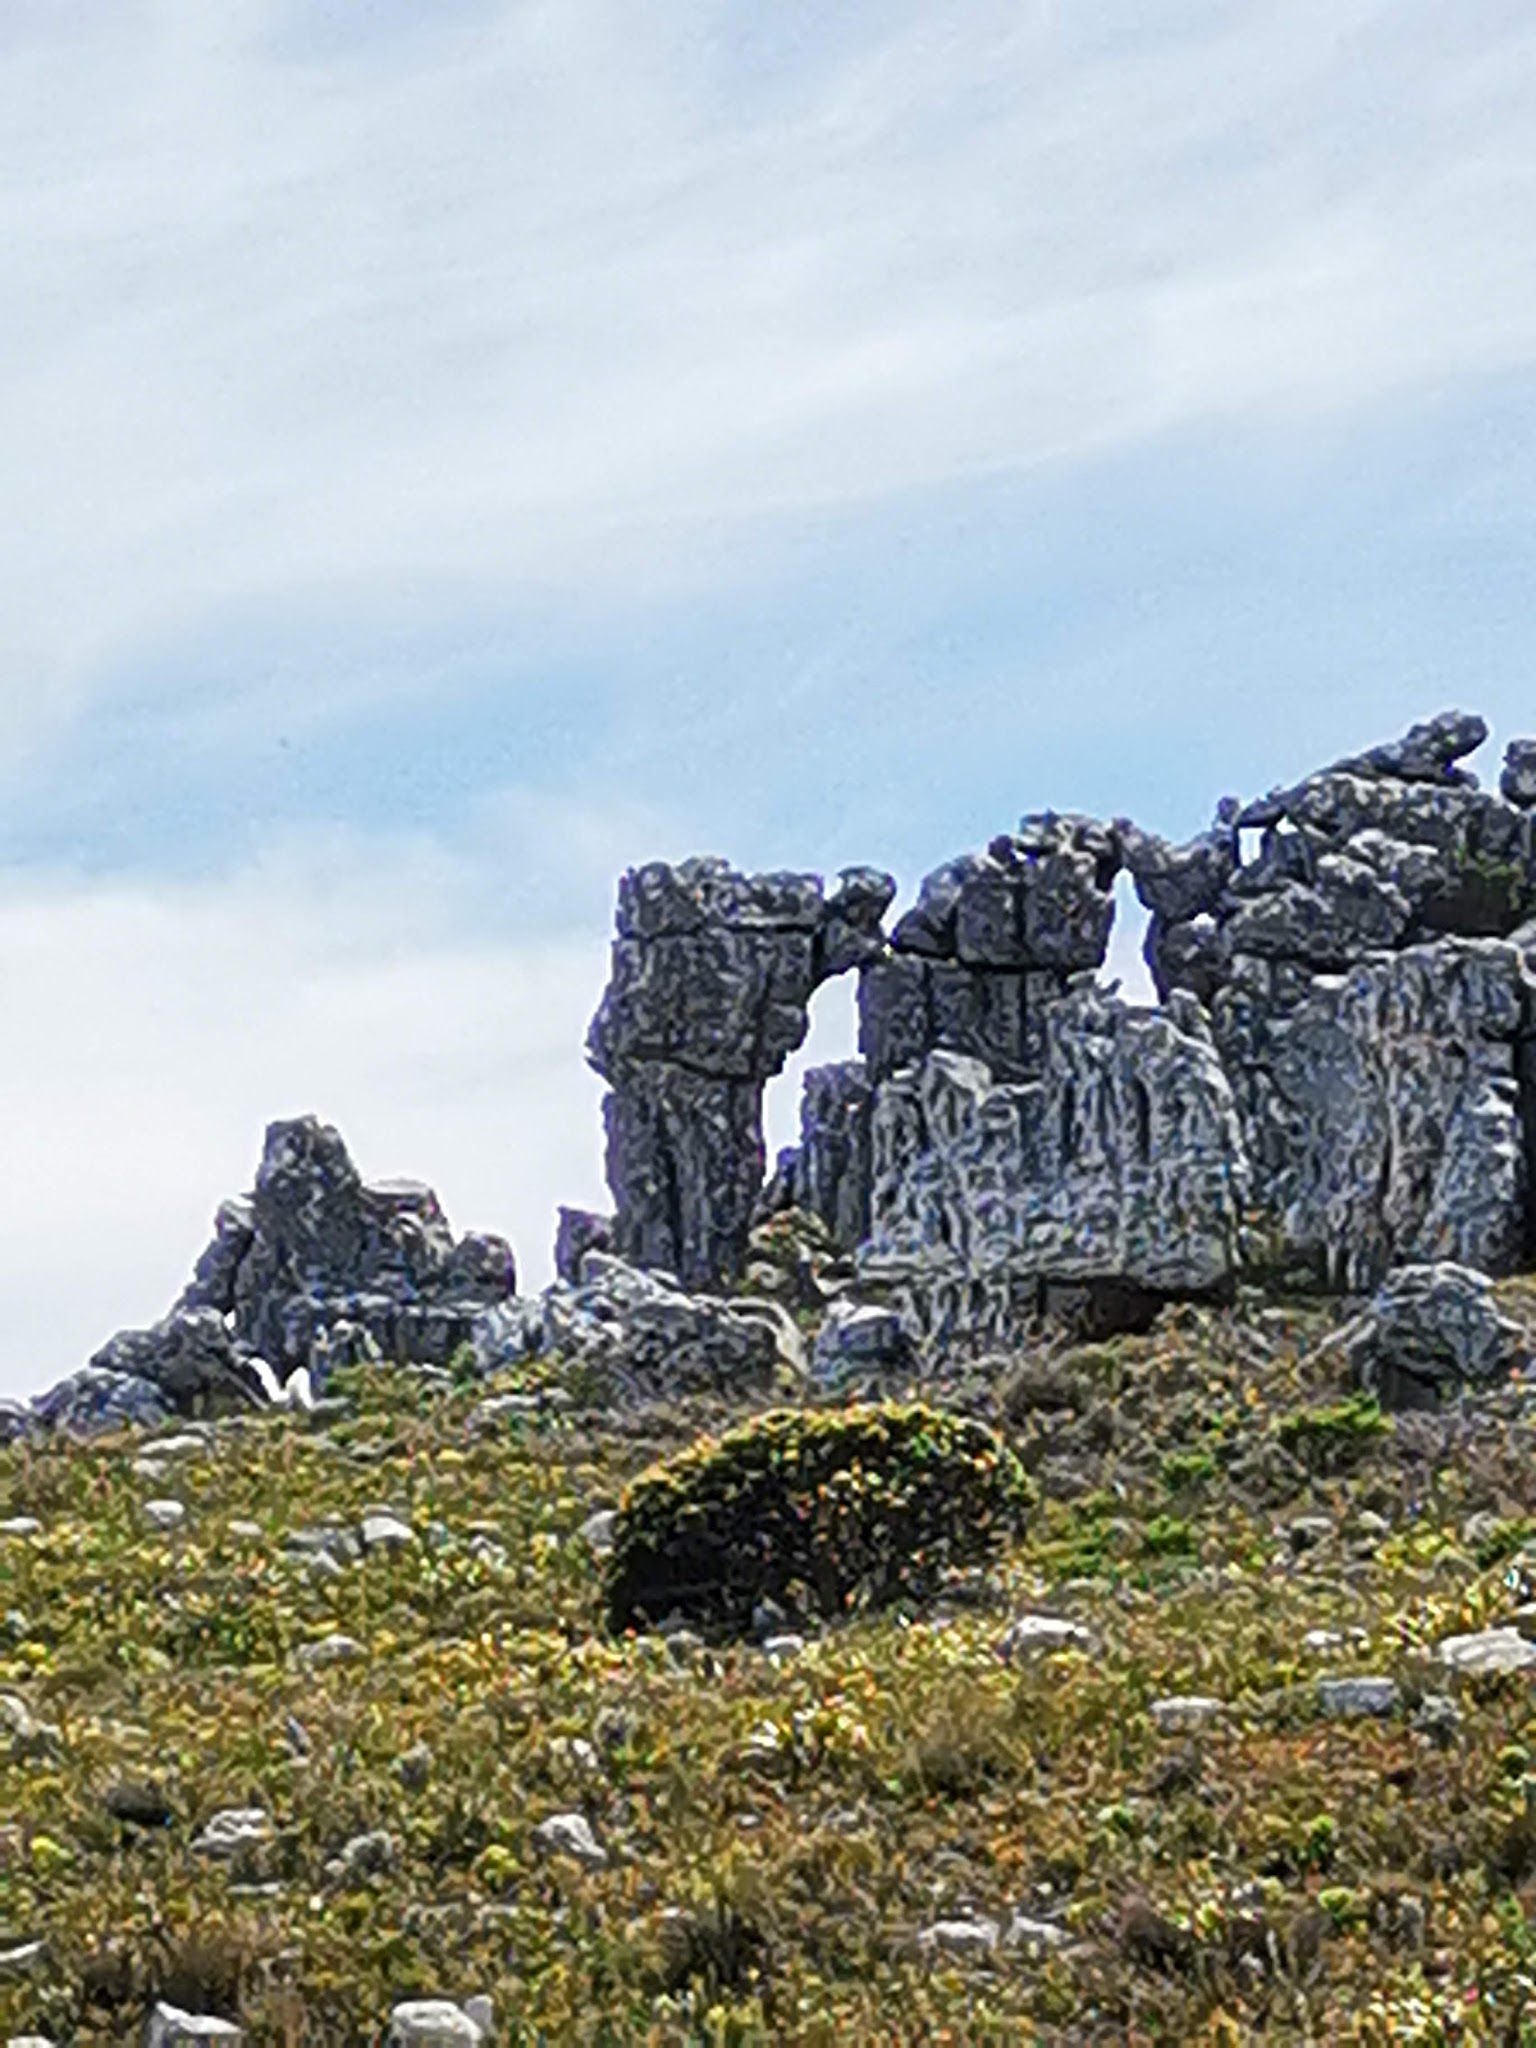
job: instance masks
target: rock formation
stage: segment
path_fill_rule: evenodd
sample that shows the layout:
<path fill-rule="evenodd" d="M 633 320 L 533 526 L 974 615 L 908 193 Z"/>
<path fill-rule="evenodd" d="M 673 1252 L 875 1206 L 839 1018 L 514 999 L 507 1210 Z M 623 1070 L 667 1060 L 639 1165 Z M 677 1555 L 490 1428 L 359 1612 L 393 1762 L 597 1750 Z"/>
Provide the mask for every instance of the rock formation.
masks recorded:
<path fill-rule="evenodd" d="M 1067 990 L 1073 975 L 1093 974 L 1102 968 L 1113 918 L 1113 882 L 1122 862 L 1116 832 L 1092 819 L 1048 813 L 1022 819 L 1018 833 L 995 838 L 984 853 L 960 856 L 923 880 L 916 905 L 898 921 L 886 952 L 874 955 L 859 977 L 860 1043 L 870 1077 L 876 1084 L 940 1047 L 978 1057 L 1001 1079 L 1025 1078 L 1037 1065 L 1042 1021 L 1050 1004 Z"/>
<path fill-rule="evenodd" d="M 690 1286 L 709 1286 L 738 1276 L 763 1177 L 762 1098 L 764 1084 L 805 1039 L 809 998 L 822 981 L 877 954 L 883 944 L 879 924 L 896 886 L 890 877 L 870 869 L 846 870 L 830 898 L 816 875 L 742 875 L 719 859 L 694 859 L 675 867 L 658 862 L 627 873 L 620 883 L 611 979 L 589 1033 L 588 1057 L 611 1086 L 605 1105 L 609 1181 L 615 1198 L 614 1247 L 626 1259 L 670 1272 Z"/>
<path fill-rule="evenodd" d="M 554 1286 L 536 1302 L 516 1301 L 511 1249 L 495 1236 L 453 1237 L 431 1190 L 412 1182 L 363 1183 L 336 1132 L 312 1118 L 272 1125 L 252 1195 L 225 1204 L 183 1297 L 154 1330 L 122 1333 L 29 1413 L 77 1423 L 268 1399 L 302 1368 L 317 1385 L 337 1358 L 385 1355 L 439 1368 L 467 1343 L 484 1368 L 547 1347 L 599 1365 L 629 1391 L 757 1383 L 802 1347 L 782 1302 L 731 1302 L 755 1218 L 798 1207 L 871 1299 L 842 1300 L 812 1362 L 824 1379 L 894 1360 L 1006 1346 L 1035 1314 L 1067 1305 L 1142 1321 L 1170 1296 L 1220 1296 L 1240 1273 L 1366 1292 L 1400 1269 L 1500 1274 L 1536 1255 L 1536 739 L 1509 742 L 1497 793 L 1482 790 L 1462 762 L 1487 736 L 1478 717 L 1450 711 L 1247 804 L 1224 796 L 1208 831 L 1175 845 L 1133 823 L 1045 812 L 932 872 L 887 937 L 894 882 L 876 868 L 847 868 L 831 892 L 811 873 L 743 874 L 716 857 L 642 866 L 621 878 L 610 980 L 588 1033 L 588 1058 L 610 1085 L 604 1108 L 613 1217 L 561 1211 Z M 859 974 L 860 1058 L 812 1070 L 802 1102 L 801 1137 L 763 1189 L 762 1090 L 806 1036 L 810 996 L 830 975 Z M 1161 1007 L 1137 1007 L 1099 986 L 1122 868 L 1150 914 L 1146 951 Z M 29 1425 L 27 1414 L 5 1407 L 0 1436 Z"/>
<path fill-rule="evenodd" d="M 803 1078 L 800 1145 L 780 1151 L 774 1176 L 762 1199 L 762 1213 L 771 1214 L 793 1207 L 820 1218 L 836 1244 L 850 1252 L 868 1235 L 872 1086 L 863 1060 L 850 1060 L 808 1070 Z"/>
<path fill-rule="evenodd" d="M 11 1435 L 34 1425 L 88 1431 L 268 1402 L 301 1374 L 305 1389 L 321 1387 L 332 1364 L 381 1357 L 440 1367 L 472 1339 L 479 1317 L 515 1292 L 514 1256 L 504 1239 L 480 1233 L 455 1239 L 431 1188 L 413 1181 L 363 1183 L 337 1130 L 311 1116 L 270 1125 L 252 1195 L 226 1201 L 217 1212 L 213 1238 L 196 1263 L 192 1279 L 167 1316 L 149 1329 L 119 1332 L 79 1372 L 0 1424 Z"/>
<path fill-rule="evenodd" d="M 1082 991 L 1049 1007 L 1042 1019 L 1039 1063 L 1029 1081 L 1000 1081 L 978 1060 L 940 1049 L 891 1077 L 879 1090 L 874 1117 L 870 1236 L 858 1254 L 862 1279 L 890 1291 L 911 1331 L 931 1353 L 1006 1344 L 1043 1306 L 1054 1282 L 1106 1284 L 1127 1298 L 1216 1293 L 1236 1274 L 1246 1169 L 1233 1096 L 1196 1006 L 1186 998 L 1174 1016 L 1135 1009 L 1099 992 Z"/>

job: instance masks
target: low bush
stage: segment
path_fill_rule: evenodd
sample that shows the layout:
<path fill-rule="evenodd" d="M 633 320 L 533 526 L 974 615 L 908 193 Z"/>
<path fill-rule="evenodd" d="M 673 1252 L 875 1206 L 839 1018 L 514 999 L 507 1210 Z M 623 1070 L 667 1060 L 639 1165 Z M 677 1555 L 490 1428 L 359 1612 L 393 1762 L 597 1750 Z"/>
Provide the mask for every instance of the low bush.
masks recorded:
<path fill-rule="evenodd" d="M 610 1624 L 617 1629 L 675 1614 L 730 1630 L 742 1629 L 764 1597 L 827 1618 L 933 1592 L 943 1572 L 993 1556 L 1022 1526 L 1029 1485 L 1015 1456 L 986 1425 L 914 1403 L 872 1403 L 834 1412 L 775 1410 L 643 1472 L 621 1500 L 606 1585 Z"/>
<path fill-rule="evenodd" d="M 1349 1469 L 1390 1432 L 1391 1425 L 1374 1397 L 1356 1392 L 1330 1405 L 1309 1407 L 1281 1419 L 1274 1430 L 1277 1440 L 1302 1462 L 1321 1474 Z"/>

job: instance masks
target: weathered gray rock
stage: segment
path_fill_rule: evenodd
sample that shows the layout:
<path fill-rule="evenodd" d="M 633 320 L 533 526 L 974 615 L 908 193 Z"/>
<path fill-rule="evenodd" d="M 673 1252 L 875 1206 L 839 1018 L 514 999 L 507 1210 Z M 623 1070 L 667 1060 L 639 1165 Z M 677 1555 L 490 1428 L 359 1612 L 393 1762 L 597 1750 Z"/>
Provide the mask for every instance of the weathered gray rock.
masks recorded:
<path fill-rule="evenodd" d="M 1479 1674 L 1522 1671 L 1536 1666 L 1536 1645 L 1512 1627 L 1496 1627 L 1472 1633 L 1447 1637 L 1438 1644 L 1438 1653 L 1442 1661 L 1457 1672 Z"/>
<path fill-rule="evenodd" d="M 1528 809 L 1536 805 L 1536 739 L 1523 738 L 1511 740 L 1506 747 L 1500 781 L 1500 792 L 1506 801 L 1522 809 Z"/>
<path fill-rule="evenodd" d="M 513 1252 L 503 1238 L 482 1232 L 455 1239 L 430 1188 L 412 1181 L 362 1182 L 338 1133 L 312 1116 L 270 1125 L 253 1195 L 221 1205 L 212 1241 L 199 1258 L 192 1280 L 169 1315 L 150 1329 L 121 1331 L 92 1358 L 88 1367 L 34 1402 L 23 1425 L 83 1433 L 182 1415 L 277 1403 L 307 1408 L 335 1365 L 388 1357 L 444 1367 L 472 1337 L 479 1317 L 515 1293 Z"/>
<path fill-rule="evenodd" d="M 212 1307 L 177 1309 L 151 1329 L 119 1332 L 90 1359 L 91 1369 L 138 1377 L 156 1387 L 172 1412 L 191 1415 L 264 1405 L 264 1390 L 243 1349 L 234 1338 L 224 1315 Z"/>
<path fill-rule="evenodd" d="M 251 1248 L 254 1236 L 253 1204 L 247 1199 L 233 1198 L 222 1203 L 216 1213 L 214 1236 L 197 1261 L 192 1278 L 171 1312 L 210 1309 L 224 1315 L 233 1311 L 235 1304 L 235 1284 L 239 1268 Z"/>
<path fill-rule="evenodd" d="M 479 1234 L 456 1243 L 433 1192 L 421 1183 L 403 1180 L 363 1183 L 338 1132 L 310 1116 L 270 1126 L 251 1204 L 252 1239 L 234 1279 L 234 1332 L 247 1347 L 272 1361 L 281 1374 L 299 1364 L 314 1366 L 316 1341 L 329 1327 L 342 1320 L 366 1329 L 387 1355 L 443 1365 L 470 1336 L 477 1313 L 516 1291 L 512 1255 L 504 1240 Z"/>
<path fill-rule="evenodd" d="M 863 1060 L 851 1060 L 811 1069 L 805 1074 L 800 1109 L 801 1143 L 779 1153 L 775 1177 L 762 1199 L 759 1213 L 773 1213 L 794 1207 L 820 1218 L 836 1244 L 850 1251 L 867 1235 L 869 1214 L 871 1085 Z"/>
<path fill-rule="evenodd" d="M 725 1391 L 767 1387 L 772 1381 L 779 1342 L 774 1328 L 761 1312 L 766 1305 L 685 1292 L 667 1275 L 594 1251 L 586 1253 L 578 1285 L 555 1281 L 535 1303 L 512 1305 L 484 1316 L 476 1331 L 477 1358 L 483 1372 L 546 1351 L 583 1366 L 604 1381 L 613 1396 L 639 1400 L 704 1388 Z"/>
<path fill-rule="evenodd" d="M 216 2016 L 188 2012 L 161 2000 L 154 2007 L 149 2017 L 143 2039 L 143 2048 L 191 2048 L 191 2044 L 210 2042 L 241 2043 L 246 2038 L 243 2029 L 235 2023 Z"/>
<path fill-rule="evenodd" d="M 533 1830 L 533 1840 L 536 1846 L 547 1853 L 567 1856 L 589 1868 L 602 1868 L 608 1861 L 608 1853 L 597 1840 L 587 1816 L 577 1810 L 551 1815 Z"/>
<path fill-rule="evenodd" d="M 1318 1709 L 1325 1717 L 1335 1719 L 1368 1718 L 1384 1718 L 1396 1712 L 1401 1700 L 1400 1690 L 1394 1678 L 1384 1675 L 1366 1675 L 1323 1679 L 1317 1682 Z"/>
<path fill-rule="evenodd" d="M 31 1407 L 31 1421 L 44 1428 L 84 1436 L 131 1427 L 157 1426 L 168 1419 L 172 1412 L 166 1396 L 150 1381 L 131 1373 L 86 1366 L 37 1397 Z"/>
<path fill-rule="evenodd" d="M 900 1314 L 893 1308 L 843 1299 L 832 1304 L 816 1336 L 811 1363 L 811 1382 L 820 1389 L 830 1391 L 911 1370 L 915 1362 L 914 1345 Z"/>
<path fill-rule="evenodd" d="M 1046 1013 L 1040 1078 L 1025 1084 L 996 1083 L 981 1063 L 942 1051 L 881 1085 L 874 1117 L 871 1235 L 857 1256 L 862 1277 L 887 1290 L 913 1337 L 928 1350 L 1006 1345 L 1042 1307 L 1049 1282 L 1111 1282 L 1167 1294 L 1199 1294 L 1222 1290 L 1235 1274 L 1245 1170 L 1242 1142 L 1230 1089 L 1193 1005 L 1168 1013 L 1137 1011 L 1098 992 L 1084 991 Z"/>
<path fill-rule="evenodd" d="M 1499 1309 L 1492 1283 L 1485 1274 L 1451 1262 L 1404 1266 L 1390 1273 L 1364 1312 L 1330 1340 L 1345 1356 L 1360 1386 L 1379 1395 L 1384 1406 L 1405 1409 L 1435 1404 L 1444 1393 L 1496 1379 L 1526 1359 L 1525 1332 Z"/>
<path fill-rule="evenodd" d="M 1211 830 L 1182 845 L 1174 845 L 1124 819 L 1116 819 L 1114 828 L 1124 866 L 1130 872 L 1141 903 L 1168 926 L 1187 923 L 1215 908 L 1238 865 L 1237 799 L 1223 798 Z"/>
<path fill-rule="evenodd" d="M 1522 1083 L 1536 982 L 1516 947 L 1492 940 L 1445 939 L 1357 965 L 1344 977 L 1317 977 L 1307 997 L 1246 1042 L 1249 1146 L 1264 1167 L 1263 1190 L 1288 1245 L 1337 1285 L 1358 1289 L 1376 1282 L 1392 1262 L 1451 1259 L 1497 1273 L 1514 1266 L 1526 1245 L 1529 1174 Z M 1218 1035 L 1235 1020 L 1230 1010 L 1218 1016 Z"/>
<path fill-rule="evenodd" d="M 488 2037 L 478 2019 L 448 1999 L 404 2001 L 392 2009 L 386 2048 L 477 2048 Z"/>
<path fill-rule="evenodd" d="M 866 869 L 847 870 L 830 898 L 816 875 L 742 875 L 718 859 L 698 858 L 673 867 L 659 862 L 627 873 L 620 884 L 610 981 L 588 1035 L 588 1058 L 612 1089 L 605 1103 L 608 1178 L 615 1197 L 614 1248 L 636 1264 L 671 1271 L 692 1287 L 737 1277 L 763 1177 L 761 1089 L 806 1036 L 808 999 L 823 979 L 880 952 L 880 920 L 895 888 L 890 878 Z"/>
<path fill-rule="evenodd" d="M 1121 862 L 1117 829 L 1083 816 L 1046 813 L 1024 817 L 1016 834 L 994 838 L 984 853 L 961 855 L 924 879 L 916 905 L 897 922 L 890 952 L 867 965 L 859 977 L 860 1048 L 874 1084 L 941 1047 L 982 1060 L 1001 1078 L 1025 1078 L 1038 1063 L 1043 1015 L 1076 975 L 1090 975 L 1102 967 L 1113 917 L 1113 882 Z"/>
<path fill-rule="evenodd" d="M 574 1284 L 580 1281 L 582 1261 L 588 1251 L 612 1252 L 613 1219 L 609 1216 L 562 1205 L 557 1212 L 557 1231 L 554 1250 L 554 1263 L 558 1279 Z"/>

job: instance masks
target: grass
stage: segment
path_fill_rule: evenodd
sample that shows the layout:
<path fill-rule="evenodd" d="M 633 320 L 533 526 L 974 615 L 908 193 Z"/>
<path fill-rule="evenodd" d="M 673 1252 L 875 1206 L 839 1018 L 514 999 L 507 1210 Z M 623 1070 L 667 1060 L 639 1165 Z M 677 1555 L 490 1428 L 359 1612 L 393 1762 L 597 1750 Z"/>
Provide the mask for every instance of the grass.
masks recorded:
<path fill-rule="evenodd" d="M 1463 1416 L 1370 1419 L 1313 1353 L 1327 1310 L 1250 1298 L 1233 1311 L 1169 1310 L 1151 1335 L 1025 1360 L 995 1383 L 959 1374 L 926 1398 L 997 1426 L 1030 1476 L 1037 1506 L 996 1563 L 953 1573 L 937 1596 L 827 1625 L 781 1663 L 751 1645 L 608 1631 L 601 1564 L 576 1532 L 651 1464 L 740 1422 L 741 1411 L 702 1401 L 635 1415 L 574 1408 L 473 1428 L 475 1402 L 516 1380 L 431 1397 L 399 1371 L 343 1374 L 351 1412 L 322 1426 L 266 1416 L 217 1427 L 210 1450 L 153 1479 L 134 1472 L 143 1437 L 0 1451 L 0 1500 L 43 1532 L 0 1542 L 0 1686 L 57 1733 L 0 1748 L 0 1949 L 41 1938 L 40 1960 L 0 1974 L 0 2034 L 41 2031 L 60 2044 L 133 2041 L 151 1996 L 240 2017 L 252 2046 L 377 2042 L 398 1999 L 490 1992 L 506 2043 L 1536 2042 L 1536 1704 L 1523 1677 L 1449 1681 L 1432 1656 L 1438 1637 L 1501 1620 L 1524 1594 L 1525 1528 L 1536 1525 L 1536 1433 L 1512 1387 Z M 405 1511 L 419 1540 L 324 1572 L 283 1548 L 285 1534 L 380 1505 Z M 968 1913 L 1052 1922 L 1066 1942 L 968 1957 L 923 1944 L 924 1929 Z M 1355 1671 L 1394 1675 L 1403 1704 L 1382 1721 L 1323 1719 L 1314 1680 Z M 1080 1620 L 1094 1645 L 1009 1663 L 996 1650 L 1010 1616 L 1035 1608 Z M 271 1836 L 231 1867 L 192 1847 L 211 1812 L 263 1807 Z M 572 1809 L 585 1813 L 608 1861 L 594 1869 L 539 1849 L 538 1823 Z M 1160 1734 L 1150 1704 L 1170 1694 L 1211 1694 L 1225 1710 L 1200 1728 Z M 335 1871 L 344 1844 L 381 1829 L 394 1855 L 370 1874 Z M 302 1647 L 337 1632 L 362 1646 L 356 1662 L 307 1664 Z M 172 1533 L 147 1526 L 141 1502 L 174 1492 L 189 1512 Z M 1454 1692 L 1460 1726 L 1415 1725 L 1424 1696 Z M 1334 1533 L 1297 1544 L 1290 1524 L 1322 1515 Z"/>

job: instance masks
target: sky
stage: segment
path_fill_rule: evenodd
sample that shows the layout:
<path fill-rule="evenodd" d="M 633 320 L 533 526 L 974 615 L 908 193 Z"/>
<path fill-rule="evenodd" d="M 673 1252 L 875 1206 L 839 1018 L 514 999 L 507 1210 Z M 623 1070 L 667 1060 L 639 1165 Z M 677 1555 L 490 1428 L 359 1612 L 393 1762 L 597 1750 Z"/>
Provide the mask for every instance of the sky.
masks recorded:
<path fill-rule="evenodd" d="M 0 1394 L 39 1390 L 179 1292 L 223 1196 L 249 1186 L 268 1120 L 312 1110 L 339 1124 L 364 1172 L 432 1181 L 456 1227 L 506 1231 L 530 1286 L 546 1280 L 556 1203 L 603 1203 L 599 1088 L 580 1047 L 604 980 L 615 877 L 639 860 L 716 851 L 749 868 L 889 867 L 908 899 L 925 870 L 1045 807 L 1088 810 L 1184 837 L 1230 792 L 1249 796 L 1449 705 L 1482 710 L 1497 734 L 1476 765 L 1536 726 L 1536 15 L 1510 0 L 974 0 L 967 7 L 771 0 L 5 0 L 0 41 Z M 852 1049 L 848 981 L 818 994 L 804 1063 Z M 793 1135 L 795 1075 L 769 1090 L 770 1147 Z M 1135 914 L 1119 924 L 1110 965 L 1140 994 Z"/>

